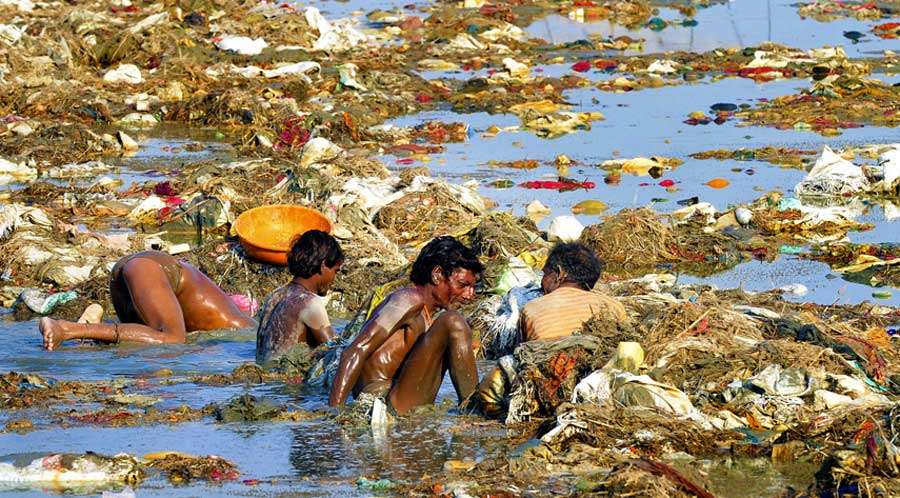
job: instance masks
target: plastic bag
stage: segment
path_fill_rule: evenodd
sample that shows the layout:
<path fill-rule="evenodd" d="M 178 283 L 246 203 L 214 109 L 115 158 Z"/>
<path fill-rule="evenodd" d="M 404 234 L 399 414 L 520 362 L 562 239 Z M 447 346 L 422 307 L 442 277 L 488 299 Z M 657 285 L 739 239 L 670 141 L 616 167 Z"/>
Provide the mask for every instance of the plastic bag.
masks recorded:
<path fill-rule="evenodd" d="M 861 168 L 837 155 L 829 147 L 825 146 L 820 156 L 806 178 L 796 185 L 794 190 L 797 195 L 839 195 L 850 194 L 868 190 L 869 182 Z"/>

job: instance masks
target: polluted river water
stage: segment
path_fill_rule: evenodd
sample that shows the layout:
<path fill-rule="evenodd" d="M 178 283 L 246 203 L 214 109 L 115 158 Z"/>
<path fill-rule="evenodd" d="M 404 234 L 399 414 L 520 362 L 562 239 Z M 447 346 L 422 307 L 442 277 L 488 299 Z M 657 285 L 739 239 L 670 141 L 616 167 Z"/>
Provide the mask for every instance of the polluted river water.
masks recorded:
<path fill-rule="evenodd" d="M 75 400 L 53 405 L 51 410 L 0 411 L 0 427 L 15 419 L 32 419 L 35 431 L 0 434 L 0 462 L 30 461 L 29 457 L 61 452 L 141 455 L 162 450 L 222 456 L 240 468 L 240 479 L 214 483 L 199 481 L 173 484 L 160 475 L 151 475 L 132 495 L 122 485 L 69 490 L 65 493 L 112 496 L 367 496 L 391 492 L 357 485 L 359 478 L 409 484 L 442 471 L 447 461 L 477 461 L 517 454 L 525 446 L 502 425 L 459 414 L 451 407 L 456 396 L 447 377 L 437 398 L 450 414 L 423 415 L 399 422 L 384 434 L 339 425 L 327 419 L 326 394 L 319 389 L 276 382 L 212 386 L 192 381 L 194 375 L 226 374 L 254 358 L 254 332 L 202 336 L 185 345 L 142 347 L 68 344 L 50 355 L 41 349 L 36 319 L 19 322 L 8 320 L 0 324 L 0 371 L 28 372 L 55 379 L 114 383 L 129 393 L 154 397 L 158 409 L 173 409 L 184 405 L 197 409 L 247 393 L 320 416 L 300 422 L 215 423 L 208 420 L 127 427 L 97 427 L 67 423 L 67 414 L 100 408 L 98 403 Z M 699 160 L 688 156 L 701 151 L 772 146 L 816 150 L 897 142 L 896 129 L 871 126 L 842 130 L 841 136 L 827 137 L 808 131 L 742 125 L 738 120 L 694 126 L 684 123 L 689 114 L 722 102 L 749 105 L 809 88 L 810 79 L 789 79 L 759 84 L 743 77 L 620 93 L 604 92 L 592 86 L 563 93 L 575 112 L 602 112 L 606 119 L 592 123 L 591 128 L 552 139 L 541 138 L 526 130 L 503 132 L 489 139 L 483 133 L 491 127 L 513 127 L 520 123 L 515 114 L 459 113 L 447 107 L 394 118 L 387 123 L 405 128 L 431 121 L 467 123 L 467 141 L 449 144 L 426 163 L 432 175 L 458 183 L 477 180 L 480 193 L 520 216 L 535 198 L 549 207 L 552 213 L 537 225 L 545 230 L 554 216 L 571 214 L 571 206 L 586 200 L 602 200 L 609 208 L 604 214 L 649 205 L 661 213 L 679 209 L 678 200 L 695 197 L 720 209 L 750 203 L 773 189 L 789 193 L 807 172 L 759 161 Z M 850 57 L 878 57 L 886 49 L 900 49 L 897 40 L 881 40 L 871 35 L 854 45 L 842 33 L 854 30 L 867 33 L 874 22 L 849 19 L 826 22 L 800 18 L 794 3 L 783 0 L 736 0 L 698 9 L 695 27 L 676 26 L 657 32 L 645 28 L 630 30 L 607 21 L 581 22 L 554 13 L 537 20 L 525 32 L 558 45 L 592 36 L 645 38 L 641 55 L 672 50 L 705 51 L 723 47 L 748 47 L 770 40 L 803 49 L 842 44 Z M 785 253 L 771 262 L 749 260 L 713 276 L 678 275 L 679 281 L 761 292 L 796 283 L 807 287 L 809 293 L 787 299 L 825 304 L 854 304 L 872 300 L 874 287 L 841 279 L 828 265 Z M 210 129 L 190 130 L 178 127 L 144 130 L 140 154 L 116 160 L 123 186 L 161 178 L 193 161 L 230 161 L 231 148 Z M 768 459 L 723 459 L 690 463 L 708 476 L 710 492 L 721 497 L 778 496 L 788 485 L 801 490 L 811 483 L 817 467 L 775 465 Z M 603 182 L 607 172 L 597 166 L 605 160 L 638 156 L 677 157 L 685 163 L 658 178 L 624 175 L 616 185 Z M 858 220 L 873 225 L 871 230 L 848 234 L 853 243 L 900 243 L 898 209 L 886 201 L 868 203 Z M 596 183 L 596 188 L 562 192 L 492 187 L 494 180 L 509 179 L 513 184 L 558 176 L 554 160 L 562 153 L 574 161 L 567 176 Z M 330 18 L 354 16 L 375 9 L 401 9 L 410 2 L 389 1 L 312 2 Z M 0 486 L 0 496 L 42 496 L 63 492 L 52 487 Z M 571 494 L 569 485 L 549 482 L 544 486 L 518 490 L 524 495 Z M 419 73 L 428 80 L 468 79 L 477 73 L 426 71 Z M 522 170 L 494 167 L 492 161 L 537 160 L 537 168 Z M 532 67 L 546 75 L 563 76 L 572 72 L 569 62 Z M 886 288 L 894 293 L 878 304 L 900 306 L 900 288 Z M 704 183 L 717 176 L 729 180 L 728 188 L 712 189 Z M 401 169 L 395 155 L 376 156 L 393 170 Z M 897 85 L 897 74 L 875 73 L 873 78 Z M 594 82 L 611 77 L 597 70 L 582 75 Z M 682 19 L 677 10 L 662 8 L 660 18 Z M 576 215 L 585 226 L 600 221 L 600 216 Z M 673 180 L 674 190 L 657 185 L 661 179 Z M 200 152 L 190 152 L 193 143 L 203 144 Z M 491 362 L 482 362 L 478 369 L 488 371 Z"/>

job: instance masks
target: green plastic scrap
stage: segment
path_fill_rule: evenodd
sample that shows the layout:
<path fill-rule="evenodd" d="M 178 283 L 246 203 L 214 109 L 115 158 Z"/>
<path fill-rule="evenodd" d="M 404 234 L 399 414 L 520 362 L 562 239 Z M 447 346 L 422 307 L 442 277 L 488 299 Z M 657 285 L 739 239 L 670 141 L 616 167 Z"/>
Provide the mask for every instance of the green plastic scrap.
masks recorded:
<path fill-rule="evenodd" d="M 499 179 L 490 183 L 491 186 L 495 188 L 510 188 L 516 185 L 512 180 L 508 179 Z"/>
<path fill-rule="evenodd" d="M 865 384 L 874 389 L 881 392 L 885 392 L 890 391 L 890 388 L 882 385 L 869 377 L 862 366 L 859 362 L 854 360 L 850 362 L 853 367 L 858 371 L 858 375 L 861 377 Z"/>
<path fill-rule="evenodd" d="M 801 254 L 804 250 L 804 246 L 786 245 L 781 245 L 778 251 L 782 254 L 791 255 Z"/>
<path fill-rule="evenodd" d="M 21 294 L 20 298 L 26 305 L 30 309 L 34 312 L 44 315 L 51 313 L 57 306 L 65 304 L 77 298 L 79 293 L 73 291 L 61 292 L 46 296 L 38 290 L 34 289 L 30 289 L 25 291 Z"/>
<path fill-rule="evenodd" d="M 397 484 L 388 479 L 371 480 L 361 476 L 356 482 L 357 487 L 361 489 L 376 491 L 381 491 L 393 489 Z"/>

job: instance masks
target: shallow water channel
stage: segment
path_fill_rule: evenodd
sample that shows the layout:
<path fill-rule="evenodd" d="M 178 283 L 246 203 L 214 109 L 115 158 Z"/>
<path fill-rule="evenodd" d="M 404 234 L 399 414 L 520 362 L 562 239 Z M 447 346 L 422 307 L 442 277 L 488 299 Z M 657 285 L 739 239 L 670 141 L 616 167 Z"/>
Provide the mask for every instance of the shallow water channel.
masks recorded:
<path fill-rule="evenodd" d="M 592 129 L 549 140 L 525 131 L 502 133 L 493 138 L 481 137 L 485 128 L 520 124 L 515 115 L 459 114 L 446 110 L 404 117 L 390 122 L 404 127 L 431 120 L 467 122 L 471 130 L 467 143 L 450 144 L 427 165 L 433 174 L 457 181 L 478 180 L 480 192 L 520 215 L 528 202 L 538 198 L 557 215 L 570 213 L 570 207 L 581 200 L 598 199 L 608 203 L 610 211 L 651 204 L 658 211 L 674 211 L 677 200 L 696 196 L 720 208 L 749 202 L 774 189 L 789 192 L 806 173 L 757 161 L 700 161 L 686 156 L 707 149 L 774 146 L 816 149 L 897 141 L 897 130 L 866 126 L 829 138 L 810 132 L 739 126 L 733 120 L 721 125 L 690 126 L 682 122 L 692 111 L 706 111 L 717 102 L 747 103 L 794 93 L 809 86 L 809 80 L 789 80 L 762 84 L 735 78 L 619 94 L 588 88 L 566 94 L 576 111 L 601 111 L 606 120 L 593 123 Z M 136 492 L 136 496 L 268 496 L 273 495 L 332 496 L 371 495 L 354 484 L 360 476 L 410 482 L 441 471 L 446 460 L 476 460 L 508 450 L 503 426 L 449 416 L 424 416 L 397 424 L 385 437 L 342 428 L 330 421 L 243 424 L 189 423 L 128 428 L 56 427 L 54 413 L 28 411 L 0 412 L 0 427 L 12 418 L 31 418 L 39 429 L 25 434 L 0 434 L 0 462 L 24 455 L 60 452 L 145 453 L 171 449 L 199 455 L 216 454 L 233 461 L 242 472 L 239 480 L 220 484 L 197 483 L 174 487 L 160 476 L 151 476 Z M 323 410 L 326 396 L 321 392 L 279 384 L 220 387 L 205 386 L 185 381 L 192 374 L 227 373 L 253 358 L 255 343 L 252 334 L 200 338 L 187 345 L 162 347 L 104 347 L 68 345 L 51 354 L 42 351 L 36 322 L 0 322 L 0 371 L 30 372 L 57 379 L 121 381 L 129 392 L 162 398 L 157 408 L 199 407 L 247 392 L 302 410 Z M 554 14 L 530 26 L 528 34 L 561 44 L 591 35 L 644 37 L 646 53 L 669 50 L 703 51 L 718 47 L 749 46 L 769 39 L 802 49 L 843 44 L 851 57 L 879 55 L 884 48 L 900 49 L 898 41 L 873 38 L 853 46 L 841 33 L 850 30 L 867 32 L 871 22 L 847 20 L 824 23 L 798 17 L 793 0 L 737 0 L 698 10 L 697 27 L 631 31 L 607 22 L 579 23 Z M 799 299 L 825 303 L 855 303 L 872 299 L 873 288 L 836 277 L 826 265 L 783 255 L 773 263 L 749 261 L 719 275 L 705 278 L 681 276 L 680 280 L 762 291 L 796 282 L 808 286 L 809 294 Z M 228 149 L 208 130 L 190 134 L 163 130 L 148 131 L 140 155 L 119 161 L 125 183 L 160 175 L 186 161 L 228 157 Z M 734 464 L 719 461 L 707 469 L 717 495 L 733 497 L 775 495 L 788 484 L 801 487 L 809 483 L 809 469 L 778 469 L 765 462 Z M 606 159 L 657 155 L 682 158 L 685 163 L 665 176 L 675 181 L 679 191 L 671 193 L 644 178 L 624 175 L 618 185 L 605 185 L 599 163 Z M 596 189 L 565 192 L 491 188 L 488 182 L 506 177 L 514 182 L 555 177 L 554 158 L 561 153 L 577 162 L 570 176 L 596 182 Z M 854 242 L 900 242 L 900 221 L 890 220 L 883 206 L 871 205 L 859 220 L 875 224 L 874 230 L 849 235 Z M 410 3 L 392 0 L 295 2 L 316 5 L 331 18 L 378 8 L 393 9 Z M 535 159 L 543 165 L 530 171 L 493 168 L 488 160 L 508 161 Z M 713 176 L 729 179 L 730 188 L 713 190 L 703 184 Z M 7 496 L 41 496 L 54 490 L 8 490 Z M 430 73 L 426 78 L 469 78 L 473 73 Z M 550 74 L 565 74 L 569 64 L 539 68 Z M 202 152 L 185 152 L 184 146 L 200 140 L 205 146 Z M 440 398 L 454 400 L 453 390 L 446 378 Z M 879 303 L 900 305 L 900 289 L 893 289 L 893 297 Z M 674 10 L 662 9 L 661 18 L 680 18 Z M 55 411 L 87 408 L 79 405 L 57 405 Z M 162 378 L 151 375 L 165 367 L 173 376 Z M 599 217 L 578 216 L 585 225 L 596 222 Z M 874 75 L 894 84 L 897 75 Z M 381 159 L 393 167 L 397 158 L 384 155 Z M 589 73 L 585 76 L 600 79 L 609 76 Z"/>
<path fill-rule="evenodd" d="M 59 452 L 81 453 L 88 451 L 109 454 L 124 452 L 138 456 L 157 451 L 178 451 L 198 455 L 220 455 L 234 462 L 242 472 L 239 480 L 218 485 L 194 484 L 173 488 L 163 477 L 151 475 L 137 491 L 137 496 L 267 496 L 288 491 L 305 495 L 366 496 L 369 492 L 357 490 L 355 483 L 360 476 L 409 482 L 441 470 L 447 459 L 475 460 L 501 448 L 506 431 L 496 424 L 478 430 L 462 429 L 456 416 L 424 416 L 396 425 L 388 436 L 378 437 L 365 430 L 344 429 L 328 419 L 297 423 L 275 422 L 219 424 L 208 421 L 123 428 L 101 428 L 82 426 L 60 429 L 55 426 L 65 412 L 100 408 L 86 403 L 58 404 L 49 412 L 38 410 L 0 411 L 0 426 L 12 419 L 30 418 L 38 429 L 23 435 L 0 434 L 0 462 Z M 36 322 L 4 323 L 0 346 L 6 353 L 0 360 L 0 371 L 30 372 L 60 380 L 104 380 L 122 384 L 126 392 L 160 398 L 155 408 L 170 409 L 185 405 L 196 408 L 246 393 L 261 396 L 295 410 L 324 410 L 327 397 L 321 392 L 278 383 L 251 386 L 206 386 L 186 381 L 195 374 L 227 373 L 254 357 L 255 335 L 248 332 L 196 337 L 186 346 L 126 347 L 66 346 L 51 354 L 42 351 Z M 7 489 L 17 496 L 41 496 L 46 490 L 22 489 Z M 440 399 L 456 400 L 449 380 L 441 389 Z M 160 369 L 170 369 L 171 376 L 154 376 Z M 94 494 L 104 490 L 87 488 L 81 494 Z"/>

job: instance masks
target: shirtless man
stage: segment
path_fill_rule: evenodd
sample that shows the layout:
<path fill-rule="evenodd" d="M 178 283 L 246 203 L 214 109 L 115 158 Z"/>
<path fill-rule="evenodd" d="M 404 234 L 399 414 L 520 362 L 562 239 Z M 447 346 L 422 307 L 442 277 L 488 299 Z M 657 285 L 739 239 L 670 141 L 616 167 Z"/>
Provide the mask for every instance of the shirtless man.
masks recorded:
<path fill-rule="evenodd" d="M 472 333 L 464 317 L 451 309 L 454 305 L 473 298 L 476 281 L 483 268 L 474 253 L 453 237 L 443 236 L 433 240 L 424 247 L 412 267 L 410 278 L 413 285 L 393 292 L 376 308 L 353 342 L 343 351 L 329 399 L 330 406 L 341 406 L 351 394 L 369 393 L 385 396 L 388 407 L 398 414 L 404 414 L 414 407 L 434 402 L 445 373 L 448 369 L 460 403 L 470 397 L 478 382 L 472 343 Z M 448 310 L 433 318 L 439 309 Z"/>
<path fill-rule="evenodd" d="M 43 337 L 43 346 L 51 351 L 66 340 L 89 339 L 110 343 L 133 342 L 153 344 L 168 343 L 184 343 L 188 332 L 229 328 L 244 328 L 254 326 L 255 322 L 241 312 L 225 293 L 208 277 L 188 263 L 177 260 L 165 252 L 147 251 L 125 256 L 111 270 L 110 291 L 111 300 L 121 323 L 83 324 L 45 318 L 41 319 L 39 327 Z"/>
<path fill-rule="evenodd" d="M 317 230 L 312 230 L 305 233 L 294 242 L 288 256 L 288 267 L 294 278 L 291 282 L 275 291 L 269 298 L 261 314 L 257 337 L 256 360 L 262 364 L 284 353 L 301 342 L 308 344 L 311 349 L 334 338 L 334 332 L 320 296 L 325 296 L 344 260 L 344 255 L 338 243 L 330 234 Z"/>

